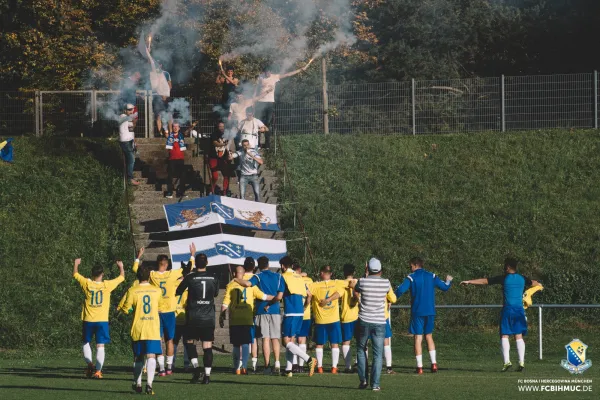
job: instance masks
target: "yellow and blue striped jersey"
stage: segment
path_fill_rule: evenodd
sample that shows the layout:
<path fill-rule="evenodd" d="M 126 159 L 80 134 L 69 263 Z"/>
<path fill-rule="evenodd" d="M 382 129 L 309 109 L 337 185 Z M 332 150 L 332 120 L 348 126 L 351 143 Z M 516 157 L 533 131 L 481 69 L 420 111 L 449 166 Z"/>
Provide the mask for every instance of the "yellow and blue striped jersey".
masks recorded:
<path fill-rule="evenodd" d="M 249 287 L 250 288 L 243 287 L 236 282 L 232 280 L 226 287 L 224 299 L 222 304 L 229 308 L 230 318 L 230 326 L 249 326 L 254 325 L 253 319 L 254 315 L 255 299 L 265 300 L 266 296 L 257 286 Z"/>
<path fill-rule="evenodd" d="M 341 311 L 341 323 L 348 323 L 356 321 L 358 318 L 358 310 L 359 312 L 358 301 L 354 297 L 354 292 L 353 288 L 349 287 L 349 283 L 353 280 L 347 279 L 343 280 L 337 280 L 341 293 L 340 299 Z"/>
<path fill-rule="evenodd" d="M 339 303 L 338 299 L 329 302 L 323 307 L 318 303 L 322 300 L 332 297 L 337 292 L 342 294 L 335 280 L 331 280 L 327 281 L 321 281 L 312 283 L 309 289 L 312 295 L 312 308 L 315 324 L 328 324 L 340 321 Z"/>
<path fill-rule="evenodd" d="M 82 308 L 81 319 L 87 322 L 108 322 L 108 317 L 110 305 L 110 301 L 111 293 L 118 285 L 124 281 L 124 277 L 120 276 L 114 279 L 100 282 L 96 282 L 84 277 L 80 273 L 76 273 L 72 276 L 80 285 L 85 295 L 85 301 Z"/>
<path fill-rule="evenodd" d="M 159 302 L 161 297 L 161 290 L 158 288 L 148 283 L 142 283 L 136 286 L 133 286 L 128 290 L 125 301 L 120 310 L 127 314 L 135 310 L 131 331 L 131 337 L 133 341 L 148 340 L 160 340 Z"/>

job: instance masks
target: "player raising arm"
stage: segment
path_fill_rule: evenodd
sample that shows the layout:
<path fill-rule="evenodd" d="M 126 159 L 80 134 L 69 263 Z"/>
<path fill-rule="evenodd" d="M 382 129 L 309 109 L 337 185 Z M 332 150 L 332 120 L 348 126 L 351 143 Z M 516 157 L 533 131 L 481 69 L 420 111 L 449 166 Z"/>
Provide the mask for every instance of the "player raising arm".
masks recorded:
<path fill-rule="evenodd" d="M 208 259 L 206 255 L 202 253 L 195 256 L 195 270 L 186 276 L 176 289 L 176 296 L 183 294 L 187 288 L 188 294 L 186 309 L 186 327 L 184 333 L 184 341 L 193 369 L 192 383 L 199 383 L 201 374 L 198 362 L 198 355 L 195 342 L 202 341 L 203 353 L 204 376 L 201 384 L 209 384 L 213 360 L 212 344 L 214 340 L 215 322 L 215 307 L 214 298 L 218 297 L 219 287 L 218 280 L 211 274 L 207 272 Z"/>
<path fill-rule="evenodd" d="M 423 374 L 422 349 L 422 340 L 424 334 L 426 339 L 431 361 L 431 372 L 438 372 L 435 345 L 432 334 L 434 328 L 435 310 L 435 287 L 445 292 L 450 288 L 453 277 L 448 275 L 445 282 L 440 279 L 437 275 L 423 269 L 423 260 L 417 257 L 413 257 L 409 262 L 412 273 L 408 275 L 400 286 L 395 291 L 396 296 L 399 297 L 410 290 L 411 296 L 411 317 L 409 329 L 409 333 L 414 335 L 415 354 L 417 363 L 416 374 Z"/>
<path fill-rule="evenodd" d="M 87 367 L 85 372 L 87 377 L 102 378 L 102 368 L 105 358 L 105 344 L 110 343 L 108 316 L 110 305 L 110 297 L 111 293 L 118 285 L 124 281 L 124 267 L 121 261 L 116 262 L 120 271 L 120 275 L 116 278 L 111 280 L 103 281 L 104 273 L 104 268 L 100 265 L 95 265 L 92 269 L 92 279 L 86 278 L 79 274 L 78 269 L 81 262 L 80 257 L 74 261 L 73 276 L 75 280 L 79 283 L 85 295 L 85 301 L 83 305 L 81 318 L 83 322 L 82 334 L 83 352 Z M 90 343 L 94 335 L 97 348 L 95 370 L 92 361 L 92 352 Z"/>
<path fill-rule="evenodd" d="M 487 278 L 462 281 L 460 285 L 492 285 L 497 284 L 502 285 L 503 295 L 503 307 L 501 313 L 500 327 L 501 345 L 504 362 L 502 372 L 508 371 L 512 366 L 510 359 L 510 347 L 509 336 L 514 334 L 516 342 L 519 360 L 519 372 L 524 371 L 525 344 L 522 336 L 527 334 L 527 322 L 523 305 L 523 293 L 526 286 L 540 286 L 539 282 L 530 279 L 517 273 L 518 260 L 509 257 L 504 260 L 504 275 Z"/>
<path fill-rule="evenodd" d="M 142 266 L 137 272 L 139 284 L 131 287 L 128 291 L 124 302 L 120 309 L 123 313 L 127 314 L 135 310 L 131 331 L 132 345 L 135 359 L 134 370 L 134 378 L 132 388 L 137 393 L 142 393 L 142 378 L 144 362 L 144 357 L 147 357 L 147 377 L 146 394 L 154 394 L 152 387 L 154 377 L 156 369 L 156 354 L 162 354 L 160 338 L 160 324 L 158 308 L 161 295 L 161 290 L 149 283 L 151 270 L 147 266 Z"/>

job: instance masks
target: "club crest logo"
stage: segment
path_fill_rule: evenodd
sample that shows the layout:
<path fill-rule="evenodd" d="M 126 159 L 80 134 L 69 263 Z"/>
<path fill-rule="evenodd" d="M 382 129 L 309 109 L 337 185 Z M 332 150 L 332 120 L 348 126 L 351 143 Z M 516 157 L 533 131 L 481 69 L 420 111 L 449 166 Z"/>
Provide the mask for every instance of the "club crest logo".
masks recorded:
<path fill-rule="evenodd" d="M 211 202 L 211 208 L 212 212 L 216 213 L 226 220 L 229 220 L 234 219 L 235 216 L 233 208 L 224 205 L 219 203 Z"/>
<path fill-rule="evenodd" d="M 245 254 L 244 246 L 240 245 L 230 242 L 221 242 L 216 244 L 216 249 L 218 254 L 224 255 L 233 258 L 243 258 Z"/>
<path fill-rule="evenodd" d="M 567 359 L 563 359 L 561 362 L 561 366 L 567 370 L 572 374 L 581 374 L 585 371 L 590 368 L 592 364 L 591 360 L 586 360 L 586 351 L 588 346 L 578 339 L 573 339 L 570 343 L 565 346 L 567 353 Z"/>

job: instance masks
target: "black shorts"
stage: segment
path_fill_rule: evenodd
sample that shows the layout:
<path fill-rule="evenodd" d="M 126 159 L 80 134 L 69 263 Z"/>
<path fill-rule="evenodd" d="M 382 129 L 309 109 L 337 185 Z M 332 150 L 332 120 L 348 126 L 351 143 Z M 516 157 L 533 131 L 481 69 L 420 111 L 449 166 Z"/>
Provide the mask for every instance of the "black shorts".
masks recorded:
<path fill-rule="evenodd" d="M 230 343 L 235 346 L 240 346 L 246 344 L 252 343 L 252 334 L 251 332 L 252 326 L 229 326 Z"/>
<path fill-rule="evenodd" d="M 152 99 L 152 107 L 155 118 L 159 116 L 159 114 L 167 109 L 167 105 L 168 101 L 164 101 L 161 96 L 154 95 Z"/>
<path fill-rule="evenodd" d="M 175 330 L 175 335 L 173 339 L 174 345 L 178 345 L 181 339 L 183 338 L 185 330 L 185 325 L 176 325 Z"/>
<path fill-rule="evenodd" d="M 191 326 L 186 326 L 185 331 L 183 336 L 185 341 L 191 340 L 195 340 L 205 342 L 214 342 L 214 336 L 215 326 L 207 326 L 203 327 Z"/>

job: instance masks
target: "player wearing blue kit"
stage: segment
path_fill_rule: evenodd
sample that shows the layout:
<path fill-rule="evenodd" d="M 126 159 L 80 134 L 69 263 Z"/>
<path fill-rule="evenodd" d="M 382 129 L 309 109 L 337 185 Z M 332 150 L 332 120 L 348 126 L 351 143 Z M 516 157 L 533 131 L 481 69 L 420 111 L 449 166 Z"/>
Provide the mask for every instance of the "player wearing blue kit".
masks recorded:
<path fill-rule="evenodd" d="M 411 317 L 409 329 L 409 333 L 414 334 L 414 343 L 417 365 L 416 374 L 423 374 L 422 348 L 422 340 L 424 334 L 426 339 L 431 361 L 431 372 L 438 372 L 435 346 L 432 334 L 434 327 L 434 321 L 436 313 L 435 308 L 435 288 L 446 291 L 451 287 L 452 276 L 447 276 L 445 282 L 433 273 L 423 269 L 424 261 L 420 258 L 414 256 L 409 262 L 412 273 L 408 275 L 400 286 L 395 291 L 396 296 L 399 297 L 410 290 L 411 296 Z"/>
<path fill-rule="evenodd" d="M 305 305 L 310 303 L 311 299 L 311 295 L 307 288 L 303 277 L 292 270 L 293 261 L 289 256 L 285 256 L 280 261 L 281 270 L 284 281 L 284 291 L 277 296 L 279 300 L 283 299 L 284 309 L 284 315 L 282 327 L 282 333 L 284 344 L 286 348 L 286 376 L 292 377 L 293 360 L 295 356 L 305 361 L 309 369 L 309 376 L 313 376 L 316 363 L 316 359 L 311 357 L 294 342 L 294 338 L 301 333 L 304 316 Z"/>
<path fill-rule="evenodd" d="M 269 301 L 257 301 L 255 307 L 256 311 L 255 324 L 255 333 L 257 339 L 262 339 L 264 360 L 265 364 L 264 373 L 269 374 L 273 372 L 279 375 L 280 371 L 280 363 L 279 359 L 280 355 L 281 320 L 279 300 L 273 300 Z M 243 287 L 248 287 L 257 286 L 265 294 L 277 298 L 278 294 L 284 292 L 285 284 L 282 276 L 269 270 L 269 259 L 263 255 L 257 261 L 260 272 L 247 280 L 235 278 L 235 281 Z M 271 370 L 270 363 L 270 356 L 271 346 L 272 344 L 275 361 L 275 366 L 274 371 Z"/>
<path fill-rule="evenodd" d="M 501 345 L 504 361 L 502 372 L 505 372 L 513 366 L 510 360 L 510 348 L 509 335 L 515 336 L 519 360 L 519 372 L 523 371 L 524 367 L 525 345 L 523 337 L 527 332 L 527 322 L 523 305 L 523 296 L 526 286 L 539 286 L 539 282 L 530 279 L 517 273 L 518 260 L 509 257 L 504 260 L 504 269 L 505 275 L 488 278 L 469 280 L 461 282 L 462 285 L 489 285 L 498 284 L 502 285 L 503 293 L 503 306 L 501 314 L 500 327 Z"/>

